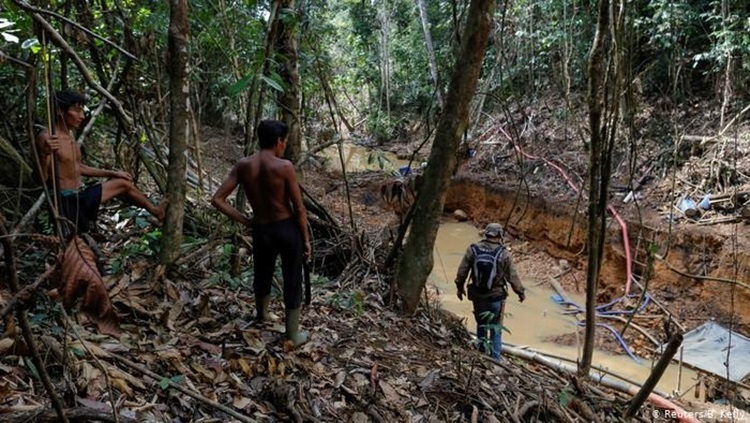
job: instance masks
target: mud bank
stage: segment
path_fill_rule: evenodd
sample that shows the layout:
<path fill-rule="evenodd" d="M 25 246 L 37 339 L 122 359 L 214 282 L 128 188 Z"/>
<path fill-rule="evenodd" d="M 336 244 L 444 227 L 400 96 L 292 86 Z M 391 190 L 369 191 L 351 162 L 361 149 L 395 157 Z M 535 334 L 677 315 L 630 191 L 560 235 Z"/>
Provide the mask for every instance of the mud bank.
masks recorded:
<path fill-rule="evenodd" d="M 649 284 L 649 293 L 666 306 L 688 330 L 711 318 L 727 326 L 733 314 L 736 331 L 750 335 L 750 260 L 750 247 L 748 243 L 748 225 L 740 224 L 734 227 L 700 226 L 682 223 L 672 225 L 671 230 L 666 220 L 651 209 L 641 209 L 640 219 L 629 209 L 618 210 L 628 227 L 634 275 L 639 281 L 646 267 L 648 246 L 654 244 L 661 259 L 654 260 L 654 271 Z M 585 215 L 575 212 L 577 198 L 571 198 L 564 202 L 546 198 L 543 193 L 532 193 L 496 186 L 487 186 L 474 179 L 458 176 L 452 183 L 446 198 L 445 210 L 463 209 L 477 224 L 492 221 L 503 222 L 512 236 L 524 239 L 553 257 L 566 260 L 575 268 L 586 271 L 585 242 L 586 238 Z M 610 215 L 597 301 L 608 301 L 623 294 L 627 275 L 624 241 L 620 227 Z M 732 284 L 732 280 L 740 281 L 744 286 Z M 578 210 L 585 210 L 586 204 L 581 204 Z M 734 301 L 731 300 L 734 286 Z"/>

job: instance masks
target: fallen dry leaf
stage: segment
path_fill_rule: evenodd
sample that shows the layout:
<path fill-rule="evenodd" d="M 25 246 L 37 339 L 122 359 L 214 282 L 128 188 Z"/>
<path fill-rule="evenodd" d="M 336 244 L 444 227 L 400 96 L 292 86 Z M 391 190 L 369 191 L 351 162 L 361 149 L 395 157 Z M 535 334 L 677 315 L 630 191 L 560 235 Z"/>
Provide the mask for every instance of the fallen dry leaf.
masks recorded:
<path fill-rule="evenodd" d="M 253 401 L 248 398 L 244 397 L 236 397 L 233 401 L 233 406 L 238 409 L 242 410 L 243 409 L 249 405 L 252 404 Z"/>
<path fill-rule="evenodd" d="M 401 397 L 391 385 L 386 382 L 381 380 L 379 383 L 379 385 L 384 394 L 387 401 L 393 405 L 399 405 L 401 402 Z"/>
<path fill-rule="evenodd" d="M 0 354 L 4 354 L 12 348 L 15 342 L 15 340 L 11 338 L 5 338 L 1 340 L 0 341 Z"/>

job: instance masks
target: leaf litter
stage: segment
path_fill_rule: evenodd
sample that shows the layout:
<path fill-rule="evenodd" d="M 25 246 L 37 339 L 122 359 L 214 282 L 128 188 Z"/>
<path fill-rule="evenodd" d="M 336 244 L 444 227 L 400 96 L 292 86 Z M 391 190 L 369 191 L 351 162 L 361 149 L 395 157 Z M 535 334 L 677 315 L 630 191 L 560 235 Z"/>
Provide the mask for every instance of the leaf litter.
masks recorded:
<path fill-rule="evenodd" d="M 387 302 L 389 286 L 369 261 L 355 258 L 338 278 L 314 285 L 312 305 L 303 310 L 302 326 L 311 333 L 310 342 L 292 350 L 284 341 L 283 304 L 277 291 L 271 309 L 273 324 L 258 326 L 251 324 L 255 311 L 251 290 L 242 284 L 216 283 L 211 270 L 193 266 L 181 269 L 180 277 L 167 278 L 148 257 L 140 257 L 121 274 L 103 278 L 120 319 L 121 336 L 117 339 L 97 331 L 81 313 L 68 329 L 50 331 L 46 325 L 36 326 L 39 343 L 44 347 L 47 369 L 68 405 L 111 417 L 114 403 L 120 421 L 330 421 L 375 422 L 490 421 L 616 421 L 629 397 L 603 388 L 578 392 L 575 378 L 513 357 L 499 364 L 482 356 L 473 348 L 463 321 L 438 309 L 434 298 L 414 317 L 401 316 Z M 6 332 L 0 342 L 14 341 L 3 354 L 0 371 L 1 418 L 22 419 L 51 414 L 48 401 L 25 354 L 20 335 Z M 105 249 L 117 252 L 121 244 L 103 244 Z"/>

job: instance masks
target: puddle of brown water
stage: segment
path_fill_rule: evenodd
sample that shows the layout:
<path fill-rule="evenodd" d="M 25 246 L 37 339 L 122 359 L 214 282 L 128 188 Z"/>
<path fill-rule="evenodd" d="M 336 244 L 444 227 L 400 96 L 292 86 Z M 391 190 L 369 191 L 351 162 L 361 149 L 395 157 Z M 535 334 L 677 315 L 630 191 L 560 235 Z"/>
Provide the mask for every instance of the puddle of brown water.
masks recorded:
<path fill-rule="evenodd" d="M 397 171 L 399 167 L 407 165 L 410 161 L 398 159 L 395 154 L 388 152 L 376 152 L 359 145 L 344 143 L 342 149 L 345 167 L 347 172 L 355 172 L 379 170 L 387 171 Z M 323 150 L 322 154 L 329 159 L 331 168 L 341 172 L 341 161 L 339 157 L 338 146 L 334 145 Z M 385 158 L 382 170 L 377 159 L 372 160 L 369 164 L 371 154 L 380 154 Z M 412 164 L 413 168 L 416 165 Z"/>
<path fill-rule="evenodd" d="M 576 332 L 575 318 L 562 314 L 563 309 L 551 299 L 554 291 L 545 285 L 537 285 L 538 281 L 528 281 L 521 273 L 521 278 L 527 291 L 527 297 L 523 304 L 519 304 L 516 294 L 511 294 L 506 306 L 507 315 L 504 324 L 511 331 L 503 334 L 503 341 L 518 346 L 525 346 L 538 351 L 575 360 L 580 356 L 576 346 L 564 346 L 545 340 L 552 336 Z M 468 246 L 480 239 L 480 232 L 469 223 L 449 222 L 442 224 L 438 232 L 434 253 L 435 266 L 428 281 L 439 290 L 441 305 L 447 310 L 466 319 L 468 328 L 473 334 L 476 330 L 471 301 L 458 301 L 454 282 L 457 268 Z M 653 361 L 644 359 L 638 364 L 626 355 L 616 355 L 601 351 L 594 351 L 594 364 L 620 375 L 642 383 L 648 378 Z M 675 363 L 668 368 L 656 387 L 663 392 L 670 393 L 677 388 L 678 367 Z M 682 367 L 681 389 L 684 393 L 698 379 L 695 371 Z M 570 300 L 584 305 L 584 297 L 567 294 Z M 693 392 L 689 392 L 685 398 L 693 398 Z M 581 341 L 584 333 L 580 331 Z"/>

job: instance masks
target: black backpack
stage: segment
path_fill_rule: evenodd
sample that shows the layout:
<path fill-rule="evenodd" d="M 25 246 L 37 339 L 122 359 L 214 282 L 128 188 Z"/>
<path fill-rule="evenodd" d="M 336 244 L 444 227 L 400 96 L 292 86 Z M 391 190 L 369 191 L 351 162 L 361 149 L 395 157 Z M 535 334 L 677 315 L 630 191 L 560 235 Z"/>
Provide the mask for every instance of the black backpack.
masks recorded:
<path fill-rule="evenodd" d="M 471 275 L 474 287 L 483 293 L 488 292 L 495 287 L 495 280 L 497 280 L 497 265 L 500 259 L 506 250 L 504 246 L 499 246 L 494 249 L 482 248 L 475 244 L 470 247 L 474 255 L 474 262 Z"/>

